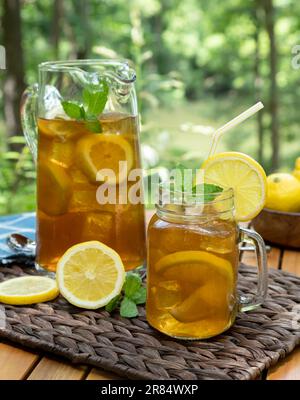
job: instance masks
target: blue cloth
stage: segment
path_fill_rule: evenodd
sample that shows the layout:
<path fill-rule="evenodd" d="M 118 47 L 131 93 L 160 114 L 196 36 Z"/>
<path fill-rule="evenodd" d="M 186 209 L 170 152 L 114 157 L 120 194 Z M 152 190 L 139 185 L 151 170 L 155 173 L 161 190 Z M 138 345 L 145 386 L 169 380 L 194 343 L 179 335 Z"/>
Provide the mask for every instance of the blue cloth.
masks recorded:
<path fill-rule="evenodd" d="M 13 253 L 6 244 L 6 239 L 9 234 L 14 233 L 19 233 L 24 235 L 34 240 L 35 238 L 35 213 L 26 213 L 22 214 L 18 214 L 0 217 L 0 258 L 8 257 L 13 254 Z"/>

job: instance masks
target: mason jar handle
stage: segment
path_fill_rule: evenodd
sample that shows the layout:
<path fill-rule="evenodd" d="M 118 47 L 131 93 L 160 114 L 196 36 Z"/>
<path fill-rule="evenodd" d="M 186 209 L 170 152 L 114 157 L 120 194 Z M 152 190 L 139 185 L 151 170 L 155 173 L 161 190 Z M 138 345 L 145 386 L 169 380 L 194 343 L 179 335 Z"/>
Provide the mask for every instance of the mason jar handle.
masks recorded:
<path fill-rule="evenodd" d="M 263 304 L 267 294 L 268 284 L 268 277 L 267 258 L 265 245 L 264 241 L 260 235 L 256 232 L 252 230 L 240 227 L 240 241 L 248 243 L 254 244 L 257 261 L 258 277 L 257 290 L 257 294 L 249 296 L 241 295 L 239 300 L 240 304 L 240 311 L 244 312 L 245 311 L 251 310 L 256 308 Z"/>
<path fill-rule="evenodd" d="M 24 92 L 21 99 L 21 105 L 20 110 L 22 127 L 26 141 L 31 152 L 35 163 L 36 163 L 37 159 L 37 140 L 38 136 L 36 116 L 37 114 L 38 85 L 37 83 L 36 83 L 27 88 Z"/>

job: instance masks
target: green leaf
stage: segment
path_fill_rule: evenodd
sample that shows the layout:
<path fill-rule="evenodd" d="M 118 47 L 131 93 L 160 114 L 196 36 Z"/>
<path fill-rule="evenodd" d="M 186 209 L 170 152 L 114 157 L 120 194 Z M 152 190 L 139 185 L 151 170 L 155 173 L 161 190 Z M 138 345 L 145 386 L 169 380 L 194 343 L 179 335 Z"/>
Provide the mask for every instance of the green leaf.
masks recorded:
<path fill-rule="evenodd" d="M 144 304 L 146 301 L 146 288 L 144 287 L 140 287 L 133 295 L 131 298 L 136 304 Z"/>
<path fill-rule="evenodd" d="M 120 301 L 122 296 L 121 294 L 120 294 L 116 296 L 105 306 L 105 310 L 111 313 L 112 311 L 116 309 L 119 304 Z"/>
<path fill-rule="evenodd" d="M 109 90 L 108 84 L 103 80 L 99 85 L 91 85 L 84 88 L 82 94 L 83 100 L 86 107 L 86 111 L 88 115 L 98 116 L 103 111 L 108 98 L 108 94 Z"/>
<path fill-rule="evenodd" d="M 193 188 L 193 193 L 196 194 L 203 194 L 204 196 L 204 201 L 207 202 L 212 201 L 215 199 L 215 195 L 223 191 L 223 188 L 219 186 L 212 184 L 202 183 L 204 184 L 195 185 Z"/>
<path fill-rule="evenodd" d="M 82 92 L 82 96 L 84 104 L 88 109 L 90 102 L 90 89 L 89 91 L 88 87 L 85 87 Z"/>
<path fill-rule="evenodd" d="M 85 119 L 85 124 L 88 129 L 89 130 L 94 133 L 101 133 L 102 131 L 102 126 L 100 121 L 95 117 L 92 117 L 90 116 Z"/>
<path fill-rule="evenodd" d="M 63 108 L 65 112 L 70 118 L 77 119 L 77 120 L 82 118 L 84 110 L 82 106 L 75 102 L 67 101 L 62 101 L 61 103 Z"/>
<path fill-rule="evenodd" d="M 142 281 L 141 277 L 139 274 L 135 273 L 128 273 L 125 281 L 124 288 L 125 296 L 129 297 L 127 298 L 132 298 L 132 297 L 135 293 L 141 287 Z"/>
<path fill-rule="evenodd" d="M 125 296 L 122 301 L 121 303 L 120 310 L 120 315 L 123 317 L 128 318 L 132 318 L 138 316 L 138 310 L 136 305 L 135 302 L 126 296 Z"/>
<path fill-rule="evenodd" d="M 7 139 L 8 144 L 9 143 L 14 144 L 25 144 L 26 142 L 26 141 L 25 137 L 19 136 L 13 136 Z"/>

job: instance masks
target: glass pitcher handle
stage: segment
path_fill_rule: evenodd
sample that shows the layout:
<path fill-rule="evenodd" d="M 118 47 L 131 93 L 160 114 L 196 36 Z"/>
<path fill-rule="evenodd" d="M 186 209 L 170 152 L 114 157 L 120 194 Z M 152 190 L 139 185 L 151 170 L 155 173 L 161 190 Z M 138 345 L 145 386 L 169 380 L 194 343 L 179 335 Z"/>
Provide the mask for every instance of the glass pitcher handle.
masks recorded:
<path fill-rule="evenodd" d="M 264 241 L 260 235 L 256 232 L 249 229 L 241 228 L 240 226 L 240 241 L 248 243 L 254 244 L 257 259 L 258 279 L 257 288 L 257 292 L 255 295 L 247 296 L 241 295 L 239 300 L 240 304 L 240 310 L 242 312 L 254 309 L 258 307 L 263 303 L 265 299 L 267 294 L 268 284 L 268 277 L 267 258 L 265 245 Z"/>
<path fill-rule="evenodd" d="M 38 135 L 36 118 L 37 112 L 38 85 L 37 83 L 28 87 L 24 92 L 22 96 L 21 103 L 20 114 L 21 112 L 21 121 L 25 138 L 32 155 L 35 163 L 37 160 L 37 141 Z"/>

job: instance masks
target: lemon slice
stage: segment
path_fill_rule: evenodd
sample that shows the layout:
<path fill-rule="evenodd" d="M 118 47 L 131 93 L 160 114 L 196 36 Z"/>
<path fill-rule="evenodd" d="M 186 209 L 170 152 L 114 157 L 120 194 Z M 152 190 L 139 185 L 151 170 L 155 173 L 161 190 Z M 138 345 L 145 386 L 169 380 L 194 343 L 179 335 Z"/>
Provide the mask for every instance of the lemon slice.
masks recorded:
<path fill-rule="evenodd" d="M 232 264 L 227 260 L 205 251 L 180 251 L 165 256 L 158 261 L 155 266 L 156 271 L 162 274 L 164 279 L 179 281 L 181 285 L 187 285 L 190 295 L 177 305 L 170 310 L 171 315 L 180 322 L 190 322 L 197 321 L 208 318 L 213 315 L 219 315 L 226 314 L 234 288 L 235 273 Z M 191 289 L 196 286 L 196 291 Z"/>
<path fill-rule="evenodd" d="M 220 186 L 225 189 L 230 188 L 234 189 L 235 219 L 238 221 L 248 221 L 255 217 L 261 211 L 265 204 L 266 199 L 267 185 L 266 174 L 262 167 L 252 158 L 245 154 L 237 152 L 223 152 L 215 155 L 207 159 L 202 166 L 204 170 L 204 178 L 205 182 Z"/>
<path fill-rule="evenodd" d="M 39 118 L 37 122 L 38 126 L 39 134 L 43 135 L 51 139 L 56 137 L 61 139 L 64 141 L 68 139 L 75 138 L 84 134 L 88 132 L 83 123 L 82 122 L 74 121 L 59 119 L 50 120 Z"/>
<path fill-rule="evenodd" d="M 230 281 L 226 280 L 218 274 L 212 281 L 207 280 L 207 284 L 197 289 L 188 296 L 182 303 L 170 310 L 170 313 L 177 321 L 186 323 L 204 320 L 219 320 L 228 319 L 230 311 L 229 312 L 230 305 L 234 300 L 233 289 Z"/>
<path fill-rule="evenodd" d="M 59 292 L 57 285 L 55 280 L 46 277 L 36 276 L 22 276 L 24 277 L 13 278 L 0 283 L 0 301 L 7 304 L 18 305 L 24 305 L 31 304 L 53 300 L 54 298 L 58 296 Z"/>
<path fill-rule="evenodd" d="M 72 194 L 72 181 L 64 168 L 51 162 L 40 162 L 38 165 L 38 208 L 47 214 L 52 216 L 61 215 L 67 211 L 70 198 Z"/>
<path fill-rule="evenodd" d="M 90 180 L 92 182 L 96 182 L 96 176 L 98 181 L 105 181 L 109 184 L 119 184 L 125 181 L 128 173 L 131 169 L 133 165 L 133 151 L 131 146 L 128 141 L 119 135 L 111 134 L 91 134 L 80 139 L 77 145 L 77 157 L 78 165 Z M 99 171 L 103 169 L 106 170 L 111 170 L 112 175 L 101 174 Z M 119 164 L 120 161 L 124 161 L 124 163 Z"/>
<path fill-rule="evenodd" d="M 121 258 L 114 250 L 100 242 L 96 241 L 90 241 L 75 245 L 68 249 L 58 262 L 56 274 L 59 288 L 62 295 L 72 304 L 79 307 L 89 309 L 96 309 L 104 306 L 113 298 L 120 293 L 125 279 L 125 270 Z"/>
<path fill-rule="evenodd" d="M 227 260 L 205 251 L 181 251 L 179 252 L 171 253 L 161 258 L 155 265 L 155 269 L 157 273 L 163 273 L 166 279 L 174 279 L 176 280 L 179 275 L 181 281 L 182 280 L 189 283 L 200 284 L 206 281 L 206 277 L 210 275 L 213 271 L 232 278 L 232 268 L 231 263 Z"/>

